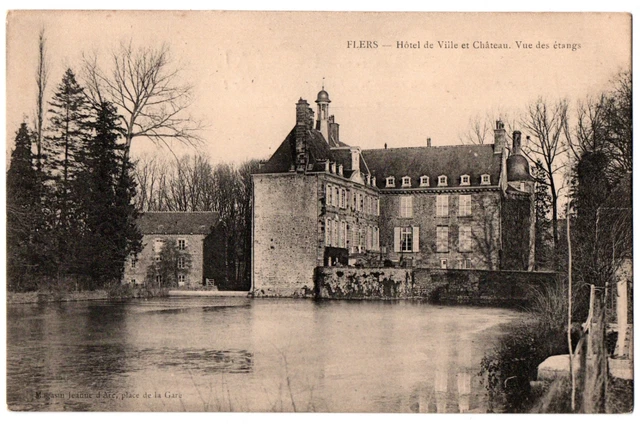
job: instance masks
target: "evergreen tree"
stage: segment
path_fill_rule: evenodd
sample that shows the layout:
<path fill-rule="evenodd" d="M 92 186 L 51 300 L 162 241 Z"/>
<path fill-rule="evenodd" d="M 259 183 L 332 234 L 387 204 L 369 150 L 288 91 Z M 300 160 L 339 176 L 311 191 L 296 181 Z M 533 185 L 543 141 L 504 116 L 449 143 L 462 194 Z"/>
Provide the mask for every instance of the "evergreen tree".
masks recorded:
<path fill-rule="evenodd" d="M 122 146 L 117 143 L 120 136 L 119 121 L 115 107 L 111 104 L 105 102 L 95 107 L 95 120 L 90 126 L 94 134 L 85 151 L 80 154 L 80 168 L 77 179 L 74 184 L 74 192 L 80 197 L 80 206 L 78 215 L 82 220 L 83 233 L 77 256 L 79 270 L 87 279 L 87 288 L 95 288 L 109 283 L 120 282 L 124 269 L 124 262 L 130 253 L 138 253 L 141 246 L 141 237 L 135 225 L 136 212 L 131 200 L 135 195 L 135 186 L 131 177 L 131 164 L 125 164 L 126 173 L 122 174 Z"/>
<path fill-rule="evenodd" d="M 51 212 L 51 226 L 55 234 L 52 244 L 57 255 L 57 275 L 78 272 L 73 267 L 73 258 L 78 252 L 76 243 L 82 231 L 78 217 L 78 199 L 73 190 L 73 183 L 79 173 L 80 157 L 89 136 L 90 108 L 82 87 L 77 82 L 72 69 L 67 69 L 50 103 L 50 121 L 43 149 L 45 153 L 45 168 L 49 179 L 48 183 L 53 194 L 46 206 Z"/>
<path fill-rule="evenodd" d="M 7 175 L 7 276 L 9 291 L 19 291 L 34 288 L 33 283 L 29 276 L 33 274 L 34 269 L 33 244 L 33 233 L 36 227 L 37 210 L 33 207 L 39 203 L 37 198 L 38 188 L 38 177 L 34 166 L 31 148 L 32 142 L 32 134 L 26 123 L 22 123 L 16 134 L 15 143 L 15 148 L 11 156 L 10 166 Z"/>

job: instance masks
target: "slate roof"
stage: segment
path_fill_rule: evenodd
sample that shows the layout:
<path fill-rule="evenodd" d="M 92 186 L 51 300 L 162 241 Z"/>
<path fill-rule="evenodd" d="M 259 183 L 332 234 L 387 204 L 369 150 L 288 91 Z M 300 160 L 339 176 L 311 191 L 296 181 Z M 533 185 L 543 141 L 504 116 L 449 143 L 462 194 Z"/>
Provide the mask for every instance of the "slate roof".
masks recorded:
<path fill-rule="evenodd" d="M 143 235 L 156 234 L 174 234 L 178 235 L 197 234 L 201 234 L 206 235 L 210 233 L 213 226 L 217 225 L 219 216 L 217 212 L 145 212 L 139 216 L 137 223 L 138 227 Z"/>
<path fill-rule="evenodd" d="M 480 175 L 489 173 L 491 180 L 491 185 L 497 185 L 499 180 L 501 161 L 501 156 L 493 152 L 493 144 L 478 145 L 432 146 L 363 150 L 362 153 L 372 175 L 376 177 L 376 184 L 378 188 L 385 188 L 387 177 L 391 176 L 395 177 L 396 188 L 401 188 L 401 178 L 405 176 L 411 177 L 411 188 L 417 188 L 420 184 L 420 177 L 424 175 L 429 177 L 430 187 L 437 187 L 437 178 L 441 175 L 447 175 L 448 187 L 460 187 L 460 175 L 470 175 L 470 186 L 480 186 Z"/>
<path fill-rule="evenodd" d="M 345 177 L 351 174 L 346 171 L 351 170 L 351 157 L 348 149 L 332 149 L 325 140 L 321 132 L 316 130 L 309 130 L 307 140 L 307 147 L 309 155 L 309 163 L 314 165 L 313 170 L 318 171 L 324 170 L 324 165 L 316 163 L 319 160 L 329 160 L 343 165 Z M 281 173 L 290 171 L 295 161 L 295 126 L 272 156 L 260 169 L 257 173 Z M 361 158 L 361 170 L 367 170 Z M 349 146 L 344 143 L 340 142 L 340 146 Z"/>

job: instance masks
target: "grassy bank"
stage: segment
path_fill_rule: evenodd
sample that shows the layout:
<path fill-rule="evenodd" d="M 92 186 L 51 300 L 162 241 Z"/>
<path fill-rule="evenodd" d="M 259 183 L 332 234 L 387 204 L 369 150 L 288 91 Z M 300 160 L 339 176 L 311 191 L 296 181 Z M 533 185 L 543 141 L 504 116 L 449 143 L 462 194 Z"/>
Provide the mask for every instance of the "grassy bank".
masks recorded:
<path fill-rule="evenodd" d="M 568 354 L 566 316 L 567 318 L 566 291 L 560 283 L 536 292 L 526 319 L 504 326 L 504 334 L 498 341 L 495 347 L 482 359 L 481 370 L 489 396 L 490 409 L 495 412 L 522 413 L 526 412 L 545 413 L 571 413 L 571 383 L 564 377 L 549 383 L 542 382 L 531 385 L 537 378 L 537 367 L 549 356 Z M 579 375 L 576 386 L 577 394 L 576 411 L 591 410 L 605 410 L 611 413 L 631 412 L 633 408 L 633 382 L 616 379 L 610 376 L 606 380 L 606 395 L 603 403 L 594 398 L 582 408 L 581 404 L 584 385 Z M 574 353 L 581 334 L 580 324 L 572 324 L 572 342 Z"/>
<path fill-rule="evenodd" d="M 89 301 L 102 300 L 112 300 L 138 298 L 163 297 L 168 296 L 168 289 L 162 288 L 134 287 L 118 284 L 104 289 L 87 291 L 64 290 L 60 289 L 56 290 L 40 290 L 29 292 L 7 292 L 7 304 L 19 304 L 34 303 L 57 302 Z"/>

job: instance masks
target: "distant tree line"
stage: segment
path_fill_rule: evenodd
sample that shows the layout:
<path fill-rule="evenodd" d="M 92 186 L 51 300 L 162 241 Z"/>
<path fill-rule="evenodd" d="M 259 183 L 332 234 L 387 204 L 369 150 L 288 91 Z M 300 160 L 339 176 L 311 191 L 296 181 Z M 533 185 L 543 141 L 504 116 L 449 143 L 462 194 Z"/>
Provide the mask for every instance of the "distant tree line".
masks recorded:
<path fill-rule="evenodd" d="M 138 189 L 135 201 L 138 211 L 215 211 L 219 213 L 219 223 L 215 228 L 217 241 L 215 256 L 218 260 L 216 265 L 224 270 L 224 280 L 217 282 L 218 286 L 230 289 L 247 288 L 250 279 L 252 204 L 252 195 L 251 174 L 258 170 L 258 161 L 250 160 L 238 165 L 224 163 L 212 164 L 207 157 L 201 154 L 189 155 L 167 159 L 157 154 L 145 154 L 137 160 L 134 175 Z"/>

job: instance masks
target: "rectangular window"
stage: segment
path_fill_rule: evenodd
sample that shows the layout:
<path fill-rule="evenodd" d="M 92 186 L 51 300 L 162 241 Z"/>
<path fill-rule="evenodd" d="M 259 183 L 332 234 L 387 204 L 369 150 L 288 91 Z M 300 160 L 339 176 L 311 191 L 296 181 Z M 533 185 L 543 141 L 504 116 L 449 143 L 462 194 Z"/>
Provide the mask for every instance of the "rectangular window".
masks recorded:
<path fill-rule="evenodd" d="M 472 264 L 471 259 L 467 258 L 460 260 L 460 269 L 472 269 Z"/>
<path fill-rule="evenodd" d="M 137 265 L 137 258 L 133 257 L 131 257 L 130 260 L 130 268 L 132 269 L 136 269 Z"/>
<path fill-rule="evenodd" d="M 471 195 L 460 195 L 459 198 L 459 216 L 470 216 L 471 214 Z"/>
<path fill-rule="evenodd" d="M 380 214 L 380 202 L 379 198 L 376 198 L 376 215 L 379 216 Z"/>
<path fill-rule="evenodd" d="M 412 227 L 394 227 L 394 252 L 419 252 L 419 227 L 416 226 Z"/>
<path fill-rule="evenodd" d="M 183 257 L 179 257 L 178 260 L 178 265 L 177 263 L 178 269 L 184 269 L 185 267 L 185 258 Z"/>
<path fill-rule="evenodd" d="M 330 224 L 330 220 L 326 219 L 325 220 L 325 246 L 330 246 L 331 244 L 331 239 L 330 241 L 331 233 Z"/>
<path fill-rule="evenodd" d="M 161 258 L 161 256 L 159 255 L 155 255 L 154 258 L 155 262 L 160 262 Z"/>
<path fill-rule="evenodd" d="M 379 231 L 378 227 L 374 227 L 373 230 L 373 250 L 378 251 L 379 249 Z"/>
<path fill-rule="evenodd" d="M 186 239 L 178 239 L 177 241 L 178 249 L 181 250 L 185 250 L 186 248 Z"/>
<path fill-rule="evenodd" d="M 135 285 L 137 282 L 135 278 L 131 278 L 129 281 L 129 282 L 131 285 Z"/>
<path fill-rule="evenodd" d="M 186 278 L 184 274 L 178 274 L 178 284 L 181 286 L 185 284 Z"/>
<path fill-rule="evenodd" d="M 339 245 L 338 232 L 338 221 L 332 220 L 331 223 L 332 223 L 331 228 L 332 226 L 332 237 L 331 237 L 333 245 L 337 247 Z"/>
<path fill-rule="evenodd" d="M 448 252 L 449 234 L 449 228 L 445 226 L 438 226 L 436 236 L 436 246 L 437 252 Z"/>
<path fill-rule="evenodd" d="M 401 196 L 400 199 L 400 217 L 405 218 L 411 218 L 413 215 L 413 197 L 411 196 Z"/>
<path fill-rule="evenodd" d="M 401 252 L 411 252 L 413 245 L 413 232 L 411 227 L 402 227 L 400 232 Z"/>
<path fill-rule="evenodd" d="M 437 195 L 436 198 L 436 216 L 440 216 L 442 217 L 447 216 L 449 215 L 449 211 L 448 207 L 449 203 L 449 196 L 447 195 Z"/>
<path fill-rule="evenodd" d="M 154 242 L 153 249 L 154 253 L 160 253 L 164 245 L 164 240 L 159 238 L 157 239 L 155 239 Z"/>
<path fill-rule="evenodd" d="M 347 207 L 347 190 L 345 189 L 341 189 L 341 203 L 340 207 L 344 209 L 345 208 Z"/>
<path fill-rule="evenodd" d="M 459 229 L 459 252 L 469 252 L 471 249 L 471 228 L 467 226 L 461 226 Z"/>
<path fill-rule="evenodd" d="M 365 212 L 364 211 L 364 195 L 360 195 L 359 203 L 360 201 L 359 207 L 359 211 Z"/>
<path fill-rule="evenodd" d="M 159 284 L 162 283 L 162 276 L 160 275 L 156 275 L 155 278 L 155 282 Z"/>
<path fill-rule="evenodd" d="M 326 205 L 332 205 L 333 201 L 333 190 L 331 185 L 327 185 L 326 188 Z"/>
<path fill-rule="evenodd" d="M 357 252 L 358 238 L 358 230 L 356 225 L 352 225 L 351 228 L 351 252 L 353 253 Z"/>
<path fill-rule="evenodd" d="M 440 261 L 440 265 L 441 269 L 447 269 L 448 267 L 448 260 L 445 258 L 441 258 Z"/>

